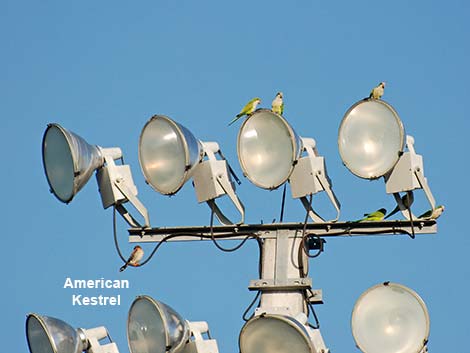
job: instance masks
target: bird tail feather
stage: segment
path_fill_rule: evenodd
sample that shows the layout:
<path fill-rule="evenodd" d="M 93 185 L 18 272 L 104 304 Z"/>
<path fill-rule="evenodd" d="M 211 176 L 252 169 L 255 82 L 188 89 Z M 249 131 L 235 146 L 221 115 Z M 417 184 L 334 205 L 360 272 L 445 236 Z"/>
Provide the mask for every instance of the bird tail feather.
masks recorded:
<path fill-rule="evenodd" d="M 234 119 L 229 122 L 228 126 L 232 125 L 233 123 L 239 119 L 241 115 L 237 115 Z"/>

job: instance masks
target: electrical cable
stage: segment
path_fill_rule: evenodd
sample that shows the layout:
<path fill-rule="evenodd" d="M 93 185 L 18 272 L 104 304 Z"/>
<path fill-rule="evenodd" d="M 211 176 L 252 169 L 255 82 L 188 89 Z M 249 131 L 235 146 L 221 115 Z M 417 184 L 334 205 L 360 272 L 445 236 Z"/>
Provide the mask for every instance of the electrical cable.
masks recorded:
<path fill-rule="evenodd" d="M 187 233 L 181 232 L 183 233 L 176 233 L 168 235 L 161 239 L 147 258 L 147 259 L 141 262 L 138 267 L 142 266 L 149 262 L 161 245 L 169 240 L 173 238 L 182 237 L 190 237 L 210 239 L 215 240 L 214 236 L 209 236 L 202 234 L 197 234 Z M 127 260 L 123 255 L 120 248 L 117 237 L 116 216 L 116 209 L 117 208 L 113 207 L 113 223 L 114 243 L 119 256 L 125 264 Z M 223 233 L 222 236 L 227 237 L 234 236 L 232 237 L 237 237 L 241 235 L 245 235 L 247 236 L 237 248 L 241 247 L 249 238 L 253 238 L 257 239 L 259 244 L 262 244 L 261 241 L 256 234 L 250 233 L 240 233 L 236 234 L 230 233 Z M 262 250 L 262 245 L 260 245 L 260 257 Z"/>
<path fill-rule="evenodd" d="M 315 311 L 313 305 L 310 301 L 310 300 L 314 295 L 314 294 L 310 288 L 303 291 L 303 293 L 304 299 L 307 305 L 308 310 L 307 311 L 307 315 L 308 317 L 310 312 L 312 315 L 315 321 L 315 326 L 310 323 L 307 325 L 314 329 L 319 329 L 320 327 L 320 323 Z M 307 292 L 310 292 L 310 298 L 307 293 Z"/>
<path fill-rule="evenodd" d="M 243 246 L 247 240 L 251 238 L 253 236 L 247 236 L 236 246 L 232 248 L 225 248 L 220 245 L 216 240 L 214 235 L 213 228 L 214 212 L 211 208 L 210 227 L 210 231 L 211 239 L 215 246 L 220 250 L 226 252 L 233 252 L 237 250 Z"/>
<path fill-rule="evenodd" d="M 117 238 L 116 219 L 116 208 L 117 207 L 113 206 L 113 225 L 114 241 L 115 247 L 117 251 L 119 256 L 124 263 L 128 262 L 127 261 L 122 254 L 122 253 L 120 250 L 120 249 Z"/>
<path fill-rule="evenodd" d="M 411 227 L 412 233 L 410 236 L 413 240 L 415 237 L 415 233 L 414 229 L 413 218 L 411 210 L 410 197 L 410 192 L 408 191 L 406 195 L 407 199 L 407 204 L 406 202 L 407 209 L 409 213 Z"/>
<path fill-rule="evenodd" d="M 286 194 L 286 184 L 284 184 L 282 197 L 281 208 L 280 219 L 280 223 L 284 222 L 283 221 L 284 215 L 285 204 Z"/>
<path fill-rule="evenodd" d="M 261 291 L 258 291 L 256 295 L 252 301 L 249 305 L 244 312 L 242 316 L 242 318 L 245 322 L 250 320 L 254 315 L 254 313 L 251 314 L 250 317 L 247 318 L 246 316 L 251 309 L 254 305 L 258 299 L 261 293 Z"/>

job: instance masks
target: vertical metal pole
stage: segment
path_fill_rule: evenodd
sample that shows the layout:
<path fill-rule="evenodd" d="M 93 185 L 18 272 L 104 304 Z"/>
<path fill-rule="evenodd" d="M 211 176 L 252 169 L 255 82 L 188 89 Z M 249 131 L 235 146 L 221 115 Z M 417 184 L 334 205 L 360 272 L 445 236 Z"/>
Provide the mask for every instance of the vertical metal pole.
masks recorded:
<path fill-rule="evenodd" d="M 287 286 L 296 279 L 300 280 L 299 260 L 298 259 L 299 249 L 302 240 L 300 236 L 294 237 L 296 231 L 286 230 L 275 230 L 275 237 L 269 237 L 265 239 L 264 243 L 262 263 L 262 278 L 271 280 L 270 282 L 275 286 Z M 303 293 L 301 289 L 274 289 L 276 290 L 262 291 L 261 297 L 261 301 L 259 310 L 267 309 L 271 312 L 287 313 L 292 316 L 307 312 Z M 303 253 L 303 263 L 307 265 L 307 258 Z"/>

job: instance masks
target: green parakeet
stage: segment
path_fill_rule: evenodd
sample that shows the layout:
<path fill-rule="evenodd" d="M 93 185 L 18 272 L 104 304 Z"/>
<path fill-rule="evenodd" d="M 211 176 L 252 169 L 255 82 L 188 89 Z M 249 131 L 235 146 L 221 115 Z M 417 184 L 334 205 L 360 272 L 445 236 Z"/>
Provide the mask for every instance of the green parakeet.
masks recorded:
<path fill-rule="evenodd" d="M 380 99 L 384 93 L 385 83 L 386 82 L 380 82 L 377 86 L 372 89 L 369 96 L 369 100 L 371 98 L 376 99 Z"/>
<path fill-rule="evenodd" d="M 382 208 L 374 212 L 368 214 L 364 214 L 364 218 L 361 219 L 354 222 L 360 222 L 377 221 L 381 221 L 384 219 L 386 212 L 387 212 L 385 208 Z"/>
<path fill-rule="evenodd" d="M 424 218 L 435 219 L 439 218 L 445 209 L 446 208 L 442 205 L 438 205 L 434 210 L 434 212 L 433 213 L 432 209 L 427 211 L 418 217 L 419 218 Z"/>
<path fill-rule="evenodd" d="M 259 103 L 261 103 L 261 99 L 257 97 L 255 97 L 246 104 L 242 109 L 239 114 L 237 114 L 235 118 L 228 124 L 229 126 L 243 116 L 250 116 L 256 109 Z"/>
<path fill-rule="evenodd" d="M 272 111 L 277 114 L 282 115 L 284 110 L 283 94 L 282 92 L 278 92 L 272 102 Z"/>

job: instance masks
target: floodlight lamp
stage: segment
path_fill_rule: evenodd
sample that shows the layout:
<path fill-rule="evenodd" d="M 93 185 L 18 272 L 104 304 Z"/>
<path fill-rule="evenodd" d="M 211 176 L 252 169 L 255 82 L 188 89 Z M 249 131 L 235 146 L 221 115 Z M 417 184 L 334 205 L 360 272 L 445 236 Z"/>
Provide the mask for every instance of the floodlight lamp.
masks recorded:
<path fill-rule="evenodd" d="M 344 165 L 354 174 L 359 177 L 367 179 L 377 179 L 387 174 L 395 165 L 403 152 L 405 137 L 405 133 L 403 125 L 397 113 L 394 108 L 383 100 L 370 100 L 366 99 L 358 102 L 348 109 L 344 116 L 339 128 L 338 141 L 339 152 Z"/>
<path fill-rule="evenodd" d="M 219 146 L 216 142 L 203 142 L 199 140 L 185 127 L 166 116 L 160 115 L 154 115 L 145 125 L 141 132 L 139 143 L 139 160 L 142 171 L 147 182 L 154 190 L 165 195 L 172 195 L 179 191 L 189 179 L 193 177 L 198 202 L 207 202 L 223 225 L 233 223 L 224 215 L 215 202 L 216 198 L 227 194 L 241 215 L 241 224 L 244 220 L 244 207 L 235 193 L 235 186 L 230 175 L 236 177 L 221 152 Z M 220 156 L 220 160 L 216 159 L 216 153 Z"/>
<path fill-rule="evenodd" d="M 314 337 L 319 333 L 306 325 L 306 317 L 304 313 L 295 318 L 287 315 L 269 314 L 263 313 L 252 318 L 244 325 L 240 333 L 239 340 L 240 353 L 289 353 L 293 352 L 300 353 L 326 353 L 330 351 L 325 347 L 321 337 Z"/>
<path fill-rule="evenodd" d="M 430 324 L 429 315 L 425 303 L 418 294 L 409 288 L 400 284 L 386 282 L 370 288 L 361 295 L 355 304 L 352 314 L 351 322 L 352 332 L 357 346 L 363 353 L 419 353 L 427 351 L 426 345 L 428 340 Z"/>
<path fill-rule="evenodd" d="M 95 171 L 104 208 L 114 205 L 131 226 L 140 227 L 138 223 L 125 209 L 123 204 L 130 201 L 144 218 L 144 225 L 148 227 L 150 225 L 147 211 L 137 198 L 137 190 L 133 182 L 130 167 L 126 165 L 116 165 L 114 161 L 123 157 L 120 148 L 105 148 L 88 144 L 83 138 L 55 123 L 50 123 L 47 127 L 43 137 L 42 148 L 43 165 L 49 186 L 51 191 L 60 201 L 68 204 L 87 182 Z"/>
<path fill-rule="evenodd" d="M 414 137 L 405 134 L 404 127 L 395 109 L 383 100 L 365 99 L 354 104 L 345 114 L 339 128 L 338 141 L 339 151 L 344 164 L 354 175 L 367 179 L 376 179 L 384 176 L 386 187 L 386 192 L 394 195 L 403 214 L 406 218 L 410 219 L 411 212 L 404 212 L 404 207 L 400 200 L 399 192 L 410 192 L 416 189 L 423 189 L 425 195 L 433 210 L 435 209 L 435 201 L 423 172 L 423 158 L 414 151 Z M 406 145 L 408 151 L 403 151 Z"/>
<path fill-rule="evenodd" d="M 63 321 L 55 318 L 32 313 L 27 316 L 26 325 L 26 333 L 29 349 L 31 353 L 80 353 L 84 351 L 91 353 L 119 353 L 117 346 L 114 342 L 111 342 L 109 335 L 105 327 L 99 327 L 91 329 L 75 329 Z M 110 343 L 102 345 L 98 342 L 107 337 L 110 341 Z"/>
<path fill-rule="evenodd" d="M 208 325 L 204 322 L 190 322 L 185 320 L 174 310 L 169 306 L 146 295 L 136 297 L 129 310 L 127 326 L 127 335 L 129 347 L 131 353 L 177 353 L 182 352 L 187 353 L 191 352 L 198 353 L 218 353 L 217 342 L 212 339 L 203 339 L 202 334 L 208 332 Z"/>
<path fill-rule="evenodd" d="M 302 143 L 300 138 L 286 120 L 281 116 L 267 109 L 259 109 L 244 121 L 239 131 L 237 141 L 237 149 L 239 161 L 244 174 L 252 183 L 261 188 L 272 190 L 277 188 L 286 182 L 293 171 L 296 162 L 300 156 L 302 148 Z"/>

